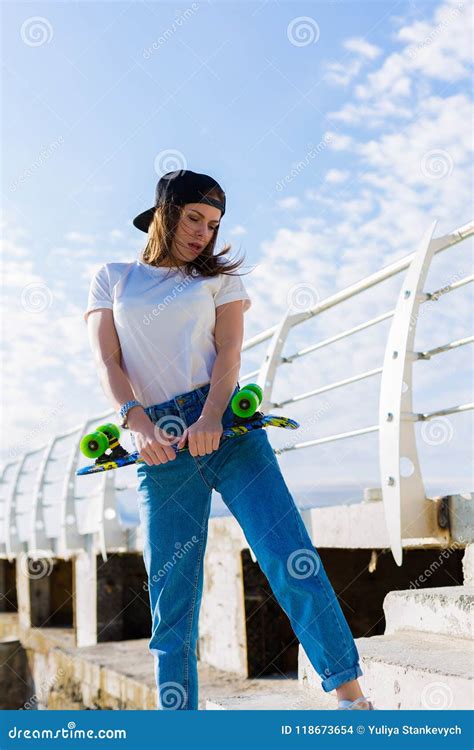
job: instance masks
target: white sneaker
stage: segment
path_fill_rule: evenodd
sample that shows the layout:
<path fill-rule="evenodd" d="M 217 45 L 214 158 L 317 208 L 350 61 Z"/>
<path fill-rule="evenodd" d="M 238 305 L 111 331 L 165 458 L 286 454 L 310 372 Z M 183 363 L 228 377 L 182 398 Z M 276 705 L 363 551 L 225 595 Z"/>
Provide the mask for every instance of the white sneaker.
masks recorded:
<path fill-rule="evenodd" d="M 368 709 L 364 709 L 367 710 L 376 710 L 373 704 L 369 699 L 364 696 L 361 696 L 353 701 L 345 700 L 338 700 L 338 710 L 364 710 L 362 706 L 358 705 L 363 702 L 368 704 Z"/>

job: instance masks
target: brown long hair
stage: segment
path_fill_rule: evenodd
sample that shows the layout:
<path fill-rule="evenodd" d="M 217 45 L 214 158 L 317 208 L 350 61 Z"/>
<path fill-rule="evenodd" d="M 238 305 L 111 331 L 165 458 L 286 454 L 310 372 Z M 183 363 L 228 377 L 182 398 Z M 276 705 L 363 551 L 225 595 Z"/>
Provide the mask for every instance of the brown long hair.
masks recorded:
<path fill-rule="evenodd" d="M 155 209 L 153 218 L 148 229 L 148 241 L 140 256 L 142 262 L 155 266 L 160 266 L 164 262 L 174 265 L 181 261 L 173 254 L 172 245 L 174 235 L 183 211 L 183 206 L 167 201 Z M 220 252 L 214 254 L 218 231 L 217 226 L 210 241 L 197 257 L 188 261 L 177 268 L 190 274 L 198 272 L 202 276 L 212 277 L 223 273 L 227 275 L 238 275 L 231 273 L 242 265 L 244 258 L 233 261 L 223 259 L 232 246 L 226 243 Z M 209 192 L 207 196 L 223 200 L 223 194 L 216 188 Z"/>

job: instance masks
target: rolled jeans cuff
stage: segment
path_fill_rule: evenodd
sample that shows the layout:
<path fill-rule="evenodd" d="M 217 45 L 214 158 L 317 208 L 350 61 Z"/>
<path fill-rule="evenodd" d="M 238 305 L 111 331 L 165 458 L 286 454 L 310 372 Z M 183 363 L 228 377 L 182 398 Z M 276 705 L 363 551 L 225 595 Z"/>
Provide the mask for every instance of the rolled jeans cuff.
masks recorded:
<path fill-rule="evenodd" d="M 359 677 L 363 675 L 359 662 L 354 667 L 334 674 L 322 680 L 321 684 L 324 692 L 329 692 L 340 686 L 346 682 L 357 679 Z"/>

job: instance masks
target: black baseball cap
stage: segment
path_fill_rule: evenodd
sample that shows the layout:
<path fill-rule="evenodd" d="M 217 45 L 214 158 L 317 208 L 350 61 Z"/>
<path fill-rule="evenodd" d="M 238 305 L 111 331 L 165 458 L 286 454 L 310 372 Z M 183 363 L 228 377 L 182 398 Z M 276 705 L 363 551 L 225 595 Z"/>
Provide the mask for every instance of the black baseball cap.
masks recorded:
<path fill-rule="evenodd" d="M 180 170 L 169 172 L 162 176 L 158 182 L 155 191 L 155 205 L 140 214 L 133 219 L 133 225 L 142 231 L 147 233 L 156 208 L 166 202 L 173 202 L 179 205 L 184 205 L 188 203 L 204 203 L 215 206 L 221 210 L 223 216 L 225 212 L 225 194 L 218 182 L 208 175 L 188 170 Z M 224 193 L 223 202 L 207 195 L 216 187 Z"/>

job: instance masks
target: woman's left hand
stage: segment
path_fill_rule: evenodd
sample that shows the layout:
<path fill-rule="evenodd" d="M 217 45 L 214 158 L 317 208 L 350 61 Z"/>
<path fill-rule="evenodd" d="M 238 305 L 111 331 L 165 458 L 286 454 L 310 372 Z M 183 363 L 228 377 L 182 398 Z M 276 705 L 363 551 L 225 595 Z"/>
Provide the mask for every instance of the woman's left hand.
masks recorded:
<path fill-rule="evenodd" d="M 186 428 L 177 444 L 177 448 L 182 448 L 188 439 L 189 452 L 194 456 L 209 454 L 218 449 L 223 429 L 222 423 L 220 418 L 213 416 L 201 415 L 195 423 Z"/>

